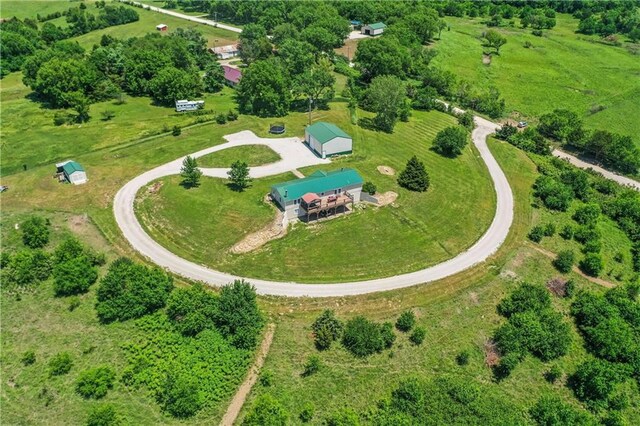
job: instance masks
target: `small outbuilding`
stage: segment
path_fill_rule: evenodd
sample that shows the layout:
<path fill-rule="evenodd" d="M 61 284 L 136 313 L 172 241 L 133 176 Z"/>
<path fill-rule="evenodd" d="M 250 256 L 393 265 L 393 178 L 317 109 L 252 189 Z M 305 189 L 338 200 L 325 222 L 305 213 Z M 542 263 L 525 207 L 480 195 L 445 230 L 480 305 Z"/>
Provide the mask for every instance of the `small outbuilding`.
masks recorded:
<path fill-rule="evenodd" d="M 232 67 L 228 65 L 222 65 L 224 72 L 224 77 L 226 82 L 229 86 L 234 87 L 238 85 L 242 77 L 242 73 L 239 69 Z"/>
<path fill-rule="evenodd" d="M 166 31 L 168 30 L 168 26 L 165 24 L 160 24 L 156 26 L 156 30 L 161 31 Z"/>
<path fill-rule="evenodd" d="M 308 145 L 316 154 L 322 158 L 326 158 L 328 156 L 332 156 L 344 154 L 348 154 L 352 152 L 352 138 L 345 132 L 334 124 L 325 122 L 317 122 L 305 128 L 305 140 Z"/>
<path fill-rule="evenodd" d="M 60 181 L 66 181 L 75 185 L 83 184 L 88 181 L 86 173 L 83 167 L 78 163 L 72 160 L 68 160 L 63 162 L 56 164 L 57 172 L 57 176 Z"/>
<path fill-rule="evenodd" d="M 239 44 L 235 44 L 229 45 L 210 48 L 209 51 L 214 54 L 215 54 L 217 58 L 222 60 L 229 59 L 239 56 L 240 51 L 239 50 Z"/>
<path fill-rule="evenodd" d="M 277 184 L 271 187 L 270 197 L 284 212 L 287 219 L 304 218 L 308 220 L 315 214 L 317 218 L 348 211 L 348 207 L 360 202 L 363 183 L 363 179 L 356 170 L 347 168 L 327 172 L 323 171 L 317 171 L 307 177 Z"/>
<path fill-rule="evenodd" d="M 369 24 L 362 27 L 361 30 L 362 34 L 371 36 L 375 36 L 380 35 L 383 33 L 387 26 L 383 23 L 381 22 L 376 22 L 378 23 Z"/>

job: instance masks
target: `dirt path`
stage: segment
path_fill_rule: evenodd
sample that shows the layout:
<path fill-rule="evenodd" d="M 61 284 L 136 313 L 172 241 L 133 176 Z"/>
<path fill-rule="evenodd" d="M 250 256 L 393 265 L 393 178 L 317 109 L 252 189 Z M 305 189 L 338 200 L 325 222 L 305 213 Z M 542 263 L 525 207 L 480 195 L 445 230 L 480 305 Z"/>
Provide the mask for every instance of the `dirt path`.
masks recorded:
<path fill-rule="evenodd" d="M 221 426 L 232 426 L 236 420 L 245 401 L 253 386 L 256 382 L 273 339 L 275 328 L 275 324 L 271 323 L 268 326 L 254 363 L 250 369 L 246 378 L 236 393 L 220 423 Z"/>
<path fill-rule="evenodd" d="M 607 288 L 611 288 L 616 287 L 616 284 L 610 282 L 599 278 L 587 275 L 580 270 L 577 266 L 573 266 L 572 270 L 581 276 L 589 281 Z M 554 253 L 532 244 L 527 243 L 527 245 L 542 254 L 552 259 L 555 259 L 557 255 Z"/>
<path fill-rule="evenodd" d="M 232 247 L 230 251 L 235 254 L 241 254 L 250 252 L 261 247 L 272 240 L 284 237 L 287 233 L 287 222 L 284 221 L 284 213 L 275 207 L 276 213 L 274 220 L 265 227 L 256 232 L 247 235 L 239 242 Z M 269 202 L 266 198 L 264 202 Z"/>

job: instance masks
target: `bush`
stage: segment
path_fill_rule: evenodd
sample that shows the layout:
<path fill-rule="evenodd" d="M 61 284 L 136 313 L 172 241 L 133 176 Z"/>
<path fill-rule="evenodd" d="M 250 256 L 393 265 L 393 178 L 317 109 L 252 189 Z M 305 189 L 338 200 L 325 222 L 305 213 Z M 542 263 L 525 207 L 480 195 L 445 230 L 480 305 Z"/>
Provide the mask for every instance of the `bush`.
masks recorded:
<path fill-rule="evenodd" d="M 307 377 L 318 372 L 322 366 L 320 358 L 316 355 L 310 355 L 307 359 L 306 363 L 304 365 L 304 369 L 302 375 L 303 377 Z"/>
<path fill-rule="evenodd" d="M 40 249 L 34 250 L 25 249 L 19 251 L 12 256 L 8 267 L 3 275 L 3 287 L 9 284 L 16 285 L 23 287 L 36 284 L 47 279 L 51 272 L 51 260 L 49 254 Z"/>
<path fill-rule="evenodd" d="M 433 149 L 440 154 L 450 157 L 454 157 L 460 155 L 465 146 L 468 144 L 469 134 L 465 128 L 458 126 L 452 126 L 444 129 L 437 134 L 433 143 Z"/>
<path fill-rule="evenodd" d="M 553 236 L 555 233 L 556 229 L 554 224 L 553 223 L 549 223 L 544 226 L 544 236 L 549 237 Z"/>
<path fill-rule="evenodd" d="M 249 283 L 243 280 L 235 280 L 233 283 L 223 286 L 218 301 L 218 312 L 216 320 L 216 324 L 222 335 L 229 339 L 233 346 L 240 349 L 253 349 L 256 345 L 259 334 L 264 324 L 264 320 L 260 313 L 257 305 L 255 288 Z"/>
<path fill-rule="evenodd" d="M 561 273 L 567 273 L 571 271 L 573 267 L 575 259 L 574 254 L 572 250 L 564 250 L 559 252 L 556 258 L 553 262 L 554 267 Z"/>
<path fill-rule="evenodd" d="M 203 403 L 202 396 L 197 383 L 197 379 L 186 374 L 169 373 L 167 377 L 161 392 L 158 397 L 163 409 L 173 416 L 179 418 L 187 418 L 196 414 L 201 408 Z"/>
<path fill-rule="evenodd" d="M 312 420 L 313 417 L 315 412 L 315 407 L 310 403 L 305 403 L 299 415 L 299 418 L 302 423 L 307 423 Z"/>
<path fill-rule="evenodd" d="M 583 244 L 587 243 L 589 241 L 596 240 L 600 238 L 599 232 L 594 228 L 590 226 L 579 226 L 575 231 L 574 235 L 574 239 L 579 242 Z"/>
<path fill-rule="evenodd" d="M 396 323 L 396 328 L 403 332 L 408 332 L 414 327 L 416 320 L 415 314 L 411 310 L 403 311 L 399 317 Z"/>
<path fill-rule="evenodd" d="M 625 375 L 614 365 L 608 362 L 594 359 L 586 361 L 579 365 L 575 373 L 569 379 L 568 383 L 577 398 L 591 407 L 606 406 L 609 398 L 616 385 L 626 379 Z"/>
<path fill-rule="evenodd" d="M 407 163 L 406 167 L 400 174 L 398 178 L 398 184 L 403 187 L 411 191 L 422 192 L 426 191 L 430 185 L 430 181 L 429 176 L 423 163 L 416 158 L 414 155 Z"/>
<path fill-rule="evenodd" d="M 604 264 L 602 258 L 599 254 L 595 253 L 587 253 L 584 259 L 581 260 L 579 264 L 580 269 L 586 274 L 594 277 L 598 276 L 604 267 Z"/>
<path fill-rule="evenodd" d="M 386 322 L 382 324 L 380 329 L 383 342 L 384 342 L 384 347 L 388 349 L 392 347 L 395 341 L 396 337 L 393 330 L 393 324 L 389 322 Z"/>
<path fill-rule="evenodd" d="M 508 297 L 504 299 L 498 304 L 497 309 L 499 314 L 508 318 L 514 314 L 530 311 L 540 312 L 551 307 L 551 298 L 548 291 L 544 287 L 523 283 Z"/>
<path fill-rule="evenodd" d="M 602 248 L 602 244 L 600 240 L 590 240 L 585 243 L 582 249 L 583 253 L 598 253 L 600 252 Z"/>
<path fill-rule="evenodd" d="M 553 210 L 566 211 L 574 197 L 573 189 L 569 186 L 549 176 L 540 176 L 535 182 L 534 187 L 536 196 L 540 198 L 546 207 Z"/>
<path fill-rule="evenodd" d="M 539 243 L 545 235 L 545 230 L 542 226 L 538 225 L 535 225 L 530 231 L 528 235 L 528 238 L 532 241 L 536 243 Z"/>
<path fill-rule="evenodd" d="M 369 181 L 368 181 L 363 184 L 362 190 L 367 193 L 371 195 L 373 195 L 375 194 L 377 189 L 376 185 Z"/>
<path fill-rule="evenodd" d="M 542 396 L 530 410 L 530 415 L 537 425 L 541 426 L 546 425 L 550 426 L 555 425 L 586 425 L 595 424 L 594 420 L 585 412 L 580 411 L 569 404 L 562 401 L 559 396 Z"/>
<path fill-rule="evenodd" d="M 54 291 L 56 296 L 67 296 L 86 293 L 92 284 L 96 282 L 98 275 L 97 269 L 91 263 L 87 257 L 81 256 L 56 265 L 53 272 L 54 281 L 53 285 Z"/>
<path fill-rule="evenodd" d="M 421 345 L 423 342 L 426 336 L 426 330 L 424 327 L 418 326 L 419 327 L 415 327 L 413 331 L 409 337 L 409 339 L 413 344 L 417 345 Z"/>
<path fill-rule="evenodd" d="M 313 331 L 315 345 L 318 350 L 324 350 L 329 349 L 332 343 L 341 337 L 343 329 L 343 325 L 341 321 L 336 318 L 334 312 L 331 310 L 325 310 L 314 322 L 311 327 Z"/>
<path fill-rule="evenodd" d="M 215 323 L 218 313 L 218 300 L 213 294 L 209 292 L 200 284 L 196 284 L 188 288 L 175 289 L 170 295 L 167 301 L 167 316 L 172 322 L 178 331 L 185 336 L 194 336 L 206 329 L 210 329 L 215 327 Z"/>
<path fill-rule="evenodd" d="M 172 129 L 172 134 L 173 136 L 177 136 L 181 135 L 181 128 L 179 126 L 175 125 Z"/>
<path fill-rule="evenodd" d="M 268 394 L 260 395 L 249 410 L 242 424 L 244 426 L 263 426 L 267 425 L 272 426 L 284 426 L 288 424 L 289 414 L 275 398 Z"/>
<path fill-rule="evenodd" d="M 573 238 L 574 234 L 574 227 L 570 225 L 565 225 L 562 229 L 559 234 L 562 238 L 566 240 L 570 240 Z"/>
<path fill-rule="evenodd" d="M 95 407 L 91 410 L 87 419 L 86 426 L 114 426 L 120 423 L 114 406 L 109 404 L 103 404 Z"/>
<path fill-rule="evenodd" d="M 238 118 L 238 114 L 237 112 L 233 110 L 229 110 L 226 116 L 227 120 L 230 121 L 236 121 Z"/>
<path fill-rule="evenodd" d="M 260 384 L 264 387 L 269 387 L 273 384 L 273 380 L 274 376 L 272 371 L 270 370 L 263 369 L 260 374 L 259 379 Z"/>
<path fill-rule="evenodd" d="M 474 117 L 472 112 L 470 111 L 466 111 L 466 112 L 458 116 L 458 124 L 463 127 L 470 131 L 473 130 L 474 126 Z"/>
<path fill-rule="evenodd" d="M 80 298 L 76 296 L 69 297 L 68 306 L 67 308 L 69 312 L 72 312 L 81 305 L 81 303 Z"/>
<path fill-rule="evenodd" d="M 225 124 L 227 121 L 227 116 L 224 114 L 221 113 L 217 115 L 215 119 L 217 124 Z"/>
<path fill-rule="evenodd" d="M 520 363 L 522 355 L 514 352 L 501 357 L 500 361 L 493 369 L 494 374 L 497 379 L 501 380 L 509 376 L 516 366 Z"/>
<path fill-rule="evenodd" d="M 469 351 L 464 350 L 459 353 L 456 357 L 456 362 L 458 365 L 463 366 L 467 365 L 469 362 L 470 355 Z"/>
<path fill-rule="evenodd" d="M 138 318 L 164 307 L 170 292 L 173 288 L 173 279 L 159 268 L 148 268 L 141 264 L 137 264 L 126 258 L 120 258 L 111 264 L 106 275 L 101 279 L 96 293 L 97 297 L 96 308 L 97 315 L 101 322 L 106 323 L 117 321 L 125 321 L 129 319 Z"/>
<path fill-rule="evenodd" d="M 102 366 L 82 372 L 79 376 L 76 385 L 76 392 L 83 397 L 87 399 L 93 398 L 98 400 L 107 394 L 108 390 L 112 388 L 115 377 L 115 372 L 110 367 Z"/>
<path fill-rule="evenodd" d="M 34 351 L 33 350 L 29 350 L 24 353 L 21 358 L 21 362 L 24 366 L 28 366 L 34 364 L 36 361 L 36 355 Z"/>
<path fill-rule="evenodd" d="M 67 374 L 72 367 L 73 363 L 70 353 L 64 352 L 58 354 L 51 359 L 49 363 L 49 372 L 51 376 L 57 376 Z"/>
<path fill-rule="evenodd" d="M 50 232 L 49 227 L 45 219 L 39 216 L 31 216 L 23 222 L 20 226 L 22 233 L 22 238 L 24 245 L 30 248 L 43 248 L 49 241 L 49 236 Z"/>
<path fill-rule="evenodd" d="M 501 128 L 497 130 L 495 134 L 496 138 L 503 140 L 507 140 L 512 136 L 518 133 L 518 131 L 516 127 L 509 124 L 504 124 Z"/>
<path fill-rule="evenodd" d="M 573 215 L 573 219 L 578 223 L 582 225 L 595 225 L 597 222 L 601 214 L 601 210 L 599 205 L 594 203 L 590 203 L 578 208 Z"/>
<path fill-rule="evenodd" d="M 365 357 L 381 351 L 384 347 L 384 342 L 381 333 L 381 329 L 379 325 L 361 316 L 357 316 L 346 323 L 342 339 L 342 343 L 345 348 L 354 355 L 358 357 Z"/>
<path fill-rule="evenodd" d="M 559 366 L 555 365 L 553 365 L 544 375 L 545 379 L 550 383 L 555 383 L 562 375 L 562 371 Z"/>

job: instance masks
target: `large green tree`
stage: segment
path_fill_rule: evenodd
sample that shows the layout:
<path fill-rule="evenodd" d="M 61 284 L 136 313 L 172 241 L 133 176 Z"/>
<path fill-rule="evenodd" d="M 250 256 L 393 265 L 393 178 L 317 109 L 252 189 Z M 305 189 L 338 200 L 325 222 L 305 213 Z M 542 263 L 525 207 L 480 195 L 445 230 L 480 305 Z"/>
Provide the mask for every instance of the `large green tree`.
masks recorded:
<path fill-rule="evenodd" d="M 169 106 L 174 105 L 176 100 L 187 99 L 191 99 L 199 95 L 202 90 L 202 83 L 200 78 L 196 69 L 187 70 L 183 70 L 173 67 L 168 67 L 161 70 L 149 83 L 150 93 L 153 99 L 161 104 Z"/>
<path fill-rule="evenodd" d="M 50 229 L 45 219 L 40 216 L 32 216 L 21 223 L 20 228 L 22 232 L 22 240 L 25 246 L 32 248 L 40 248 L 45 246 L 49 241 Z"/>
<path fill-rule="evenodd" d="M 407 49 L 394 37 L 381 37 L 379 38 L 362 40 L 358 45 L 354 58 L 357 69 L 361 71 L 363 79 L 368 82 L 376 77 L 385 75 L 394 76 L 401 78 L 405 78 L 411 64 L 411 58 Z"/>
<path fill-rule="evenodd" d="M 202 171 L 198 167 L 197 161 L 195 157 L 188 156 L 184 158 L 180 174 L 183 179 L 181 183 L 184 187 L 189 188 L 197 187 L 200 183 L 200 179 L 202 175 Z"/>
<path fill-rule="evenodd" d="M 246 162 L 238 160 L 231 164 L 230 170 L 227 173 L 231 184 L 233 188 L 239 191 L 242 191 L 248 187 L 251 183 L 251 179 L 249 175 L 249 168 Z"/>
<path fill-rule="evenodd" d="M 240 56 L 246 64 L 251 64 L 259 60 L 266 59 L 271 55 L 272 47 L 267 37 L 267 32 L 263 26 L 256 24 L 249 24 L 244 27 L 239 38 L 239 44 Z"/>
<path fill-rule="evenodd" d="M 398 178 L 398 184 L 407 189 L 412 191 L 423 192 L 427 190 L 430 185 L 430 179 L 423 162 L 419 161 L 415 154 L 407 163 L 405 169 L 400 174 Z"/>
<path fill-rule="evenodd" d="M 468 143 L 469 135 L 466 129 L 460 126 L 452 126 L 444 129 L 437 133 L 433 143 L 433 147 L 435 151 L 445 156 L 454 157 L 459 156 Z"/>
<path fill-rule="evenodd" d="M 389 133 L 393 132 L 394 127 L 403 110 L 407 106 L 406 85 L 398 77 L 392 76 L 380 76 L 373 79 L 366 93 L 366 98 L 367 106 L 377 114 L 373 120 L 375 126 L 379 129 Z"/>
<path fill-rule="evenodd" d="M 254 287 L 247 282 L 239 280 L 237 280 L 232 283 L 222 287 L 218 303 L 218 312 L 216 320 L 216 325 L 223 335 L 230 340 L 233 345 L 242 349 L 251 349 L 255 347 L 258 335 L 264 323 L 262 316 L 259 311 L 256 299 L 256 293 Z"/>
<path fill-rule="evenodd" d="M 263 117 L 283 116 L 287 114 L 291 97 L 291 81 L 286 78 L 282 65 L 275 59 L 273 58 L 268 60 L 258 61 L 252 64 L 244 73 L 236 92 L 239 108 L 242 113 L 251 114 Z"/>
<path fill-rule="evenodd" d="M 503 45 L 507 43 L 507 39 L 502 34 L 495 30 L 489 30 L 483 34 L 483 37 L 487 46 L 494 49 L 498 55 L 500 53 L 500 49 Z"/>
<path fill-rule="evenodd" d="M 332 66 L 329 60 L 325 58 L 320 58 L 317 62 L 306 68 L 304 72 L 297 78 L 296 89 L 299 93 L 307 98 L 311 103 L 310 108 L 318 106 L 319 103 L 326 103 L 333 97 L 334 91 L 335 78 L 332 71 Z"/>
<path fill-rule="evenodd" d="M 54 291 L 57 296 L 66 296 L 84 293 L 88 291 L 89 287 L 97 280 L 98 276 L 97 269 L 92 265 L 90 260 L 85 256 L 80 256 L 55 265 L 53 272 L 54 282 Z"/>

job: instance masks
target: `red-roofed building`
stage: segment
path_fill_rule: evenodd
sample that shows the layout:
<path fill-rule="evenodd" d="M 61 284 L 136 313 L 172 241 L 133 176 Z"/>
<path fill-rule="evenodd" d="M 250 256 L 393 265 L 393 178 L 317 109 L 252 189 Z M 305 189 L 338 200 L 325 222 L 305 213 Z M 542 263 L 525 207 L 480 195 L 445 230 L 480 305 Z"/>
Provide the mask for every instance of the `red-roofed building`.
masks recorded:
<path fill-rule="evenodd" d="M 222 65 L 224 72 L 224 76 L 226 81 L 230 86 L 235 87 L 239 83 L 242 76 L 242 72 L 238 69 L 232 67 L 228 65 Z"/>

